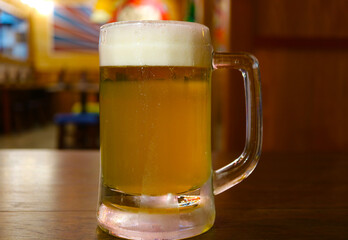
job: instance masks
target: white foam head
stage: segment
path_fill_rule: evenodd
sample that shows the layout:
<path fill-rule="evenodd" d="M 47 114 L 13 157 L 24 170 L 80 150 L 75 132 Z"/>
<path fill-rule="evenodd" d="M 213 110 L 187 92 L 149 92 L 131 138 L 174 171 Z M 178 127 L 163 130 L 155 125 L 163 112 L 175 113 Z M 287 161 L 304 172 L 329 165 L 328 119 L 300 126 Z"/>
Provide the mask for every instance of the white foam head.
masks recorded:
<path fill-rule="evenodd" d="M 175 21 L 133 21 L 129 22 L 118 22 L 105 25 L 101 27 L 100 33 L 99 50 L 100 66 L 193 66 L 205 67 L 211 66 L 211 59 L 212 49 L 209 30 L 206 26 L 200 24 Z"/>

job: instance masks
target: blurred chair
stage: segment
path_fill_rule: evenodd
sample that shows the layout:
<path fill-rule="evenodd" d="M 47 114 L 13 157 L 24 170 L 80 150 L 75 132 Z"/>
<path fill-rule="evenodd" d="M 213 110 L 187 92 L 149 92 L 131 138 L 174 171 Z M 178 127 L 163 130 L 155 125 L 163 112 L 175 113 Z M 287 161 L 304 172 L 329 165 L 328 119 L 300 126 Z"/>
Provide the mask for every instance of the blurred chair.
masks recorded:
<path fill-rule="evenodd" d="M 91 113 L 80 113 L 76 114 L 72 113 L 68 113 L 64 114 L 57 114 L 54 119 L 54 121 L 58 126 L 58 149 L 95 149 L 99 148 L 99 114 Z"/>
<path fill-rule="evenodd" d="M 76 85 L 64 85 L 64 73 L 60 74 L 59 81 L 60 85 L 54 91 L 58 92 L 69 91 L 70 93 L 74 92 L 78 92 L 80 97 L 79 102 L 74 104 L 71 110 L 71 113 L 59 113 L 55 115 L 54 120 L 55 123 L 58 127 L 58 149 L 95 149 L 99 148 L 99 109 L 96 102 L 90 103 L 88 101 L 88 93 L 98 94 L 98 90 L 94 84 L 89 84 L 86 79 L 86 73 L 82 72 L 79 83 Z"/>

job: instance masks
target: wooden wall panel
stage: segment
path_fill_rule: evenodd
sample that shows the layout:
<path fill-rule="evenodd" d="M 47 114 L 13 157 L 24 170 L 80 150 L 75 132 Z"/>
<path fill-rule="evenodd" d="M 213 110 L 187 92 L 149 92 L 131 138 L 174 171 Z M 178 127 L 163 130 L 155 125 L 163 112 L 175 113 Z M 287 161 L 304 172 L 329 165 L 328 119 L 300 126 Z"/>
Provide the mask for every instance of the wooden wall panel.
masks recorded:
<path fill-rule="evenodd" d="M 264 138 L 263 151 L 268 152 L 348 152 L 348 30 L 347 26 L 348 18 L 348 0 L 342 0 L 248 0 L 242 1 L 232 0 L 231 17 L 231 49 L 248 51 L 256 55 L 260 62 L 263 98 L 264 124 Z M 225 120 L 225 124 L 234 124 L 241 125 L 241 118 L 234 119 L 233 116 L 240 107 L 239 100 L 235 101 L 234 90 L 241 87 L 227 86 L 231 91 L 229 105 L 227 109 L 230 118 Z M 229 148 L 233 152 L 234 147 L 239 145 L 230 140 L 235 136 L 234 132 L 240 133 L 236 127 L 227 127 Z M 230 75 L 233 83 L 234 76 Z"/>
<path fill-rule="evenodd" d="M 348 37 L 347 25 L 348 21 L 348 0 L 264 0 L 256 0 L 255 3 L 256 17 L 255 21 L 256 25 L 256 32 L 258 36 L 262 36 L 295 37 L 310 37 L 337 38 Z"/>
<path fill-rule="evenodd" d="M 256 54 L 261 62 L 263 89 L 264 123 L 264 151 L 310 152 L 317 151 L 321 152 L 344 151 L 348 150 L 348 139 L 346 133 L 348 133 L 348 103 L 347 60 L 348 52 L 333 51 L 273 50 L 260 50 Z"/>

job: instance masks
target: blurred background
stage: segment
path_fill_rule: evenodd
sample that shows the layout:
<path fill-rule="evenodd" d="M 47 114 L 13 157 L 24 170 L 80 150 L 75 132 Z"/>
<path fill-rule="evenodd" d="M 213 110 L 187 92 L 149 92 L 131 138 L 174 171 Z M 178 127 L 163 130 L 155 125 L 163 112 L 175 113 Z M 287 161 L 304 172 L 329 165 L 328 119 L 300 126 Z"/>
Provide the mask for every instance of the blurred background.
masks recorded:
<path fill-rule="evenodd" d="M 314 153 L 348 152 L 348 13 L 348 0 L 342 0 L 175 0 L 0 0 L 0 148 L 99 149 L 99 116 L 98 93 L 99 84 L 98 49 L 99 27 L 105 23 L 116 21 L 151 19 L 194 21 L 205 24 L 210 28 L 215 51 L 243 51 L 253 53 L 259 60 L 260 64 L 263 96 L 264 130 L 263 152 Z M 215 151 L 228 151 L 238 154 L 243 150 L 245 138 L 245 112 L 243 83 L 240 73 L 233 71 L 219 71 L 213 73 L 212 126 L 213 147 Z"/>

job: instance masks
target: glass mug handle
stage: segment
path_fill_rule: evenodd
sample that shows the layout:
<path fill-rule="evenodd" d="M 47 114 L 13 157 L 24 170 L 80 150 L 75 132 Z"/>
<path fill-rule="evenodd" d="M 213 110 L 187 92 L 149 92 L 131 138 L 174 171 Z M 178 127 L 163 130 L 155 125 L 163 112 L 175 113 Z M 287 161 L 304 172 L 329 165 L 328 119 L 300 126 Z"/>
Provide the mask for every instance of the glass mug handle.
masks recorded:
<path fill-rule="evenodd" d="M 262 107 L 261 90 L 259 66 L 257 59 L 252 55 L 245 53 L 224 53 L 214 52 L 212 65 L 214 70 L 224 68 L 236 69 L 241 71 L 244 81 L 246 112 L 246 141 L 244 149 L 240 156 L 227 165 L 215 171 L 213 176 L 214 194 L 216 195 L 230 188 L 239 183 L 251 174 L 257 164 L 260 157 L 262 144 Z"/>

